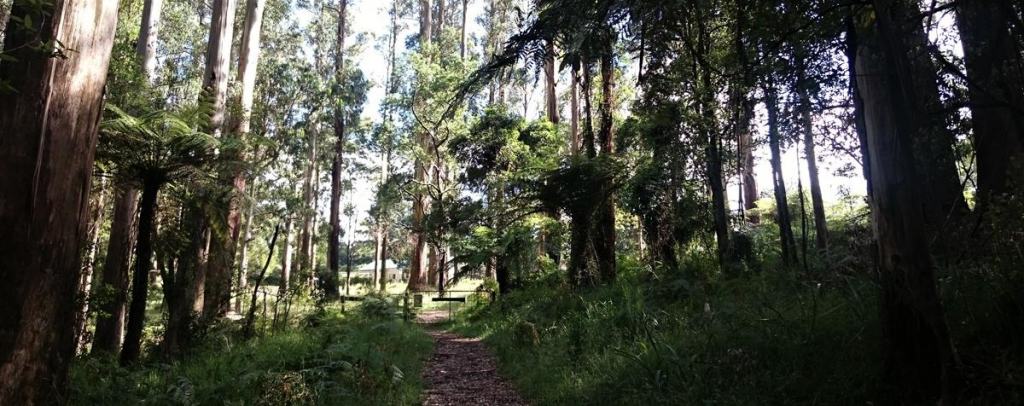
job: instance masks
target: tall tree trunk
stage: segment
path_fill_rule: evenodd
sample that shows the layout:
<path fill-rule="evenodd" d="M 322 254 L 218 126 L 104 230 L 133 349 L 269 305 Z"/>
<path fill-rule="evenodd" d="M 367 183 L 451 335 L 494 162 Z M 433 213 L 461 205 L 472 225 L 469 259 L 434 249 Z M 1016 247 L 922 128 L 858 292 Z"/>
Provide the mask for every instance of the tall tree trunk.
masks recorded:
<path fill-rule="evenodd" d="M 445 20 L 446 4 L 445 0 L 437 0 L 437 13 L 436 18 L 433 19 L 435 26 L 433 30 L 434 39 L 437 43 L 441 43 L 443 35 Z"/>
<path fill-rule="evenodd" d="M 771 154 L 770 162 L 772 170 L 773 186 L 776 208 L 776 218 L 780 231 L 780 241 L 783 264 L 792 265 L 796 258 L 795 241 L 792 229 L 791 218 L 788 205 L 788 196 L 782 171 L 780 137 L 778 126 L 778 104 L 777 96 L 772 84 L 768 84 L 764 90 L 765 96 L 765 102 L 768 118 L 768 135 Z"/>
<path fill-rule="evenodd" d="M 157 72 L 156 49 L 160 23 L 163 0 L 145 0 L 144 2 L 140 28 L 139 33 L 139 37 L 136 43 L 136 53 L 143 72 L 150 84 L 154 84 L 157 79 Z"/>
<path fill-rule="evenodd" d="M 204 102 L 210 103 L 211 113 L 209 122 L 205 123 L 205 128 L 208 133 L 214 135 L 220 135 L 226 120 L 226 101 L 231 58 L 231 45 L 233 34 L 236 0 L 213 0 L 212 11 L 205 61 L 205 71 L 202 85 Z"/>
<path fill-rule="evenodd" d="M 231 54 L 236 0 L 213 0 L 213 6 L 206 59 L 206 65 L 203 83 L 204 98 L 212 109 L 210 120 L 206 127 L 207 133 L 220 136 L 225 131 L 227 90 L 230 71 Z M 228 217 L 222 227 L 211 227 L 212 236 L 208 258 L 208 267 L 205 273 L 203 319 L 212 320 L 225 314 L 230 306 L 231 292 L 231 281 L 235 248 L 233 241 L 237 241 L 239 211 L 234 196 L 229 196 Z M 240 188 L 244 189 L 244 178 L 240 178 L 242 185 L 233 184 L 239 180 L 229 174 L 227 182 L 231 183 L 232 190 Z"/>
<path fill-rule="evenodd" d="M 412 231 L 411 236 L 412 249 L 410 265 L 410 276 L 408 286 L 411 291 L 422 290 L 426 282 L 427 264 L 428 260 L 427 256 L 426 235 L 424 222 L 426 209 L 426 196 L 417 188 L 413 195 Z M 430 43 L 431 33 L 431 9 L 429 0 L 420 0 L 420 40 L 423 47 Z M 425 184 L 427 180 L 427 173 L 426 164 L 422 158 L 417 158 L 415 163 L 414 176 L 417 183 L 421 185 Z M 417 131 L 416 140 L 419 146 L 426 148 L 428 142 L 423 131 Z"/>
<path fill-rule="evenodd" d="M 460 60 L 465 61 L 467 40 L 466 29 L 467 20 L 468 4 L 468 0 L 462 0 L 462 10 L 460 32 Z"/>
<path fill-rule="evenodd" d="M 252 226 L 254 222 L 254 204 L 249 204 L 246 215 L 243 236 L 240 242 L 239 269 L 235 301 L 234 307 L 234 311 L 239 314 L 243 313 L 244 298 L 248 283 L 249 242 L 252 238 Z"/>
<path fill-rule="evenodd" d="M 739 196 L 742 200 L 740 205 L 742 210 L 751 210 L 755 208 L 758 195 L 756 180 L 754 173 L 753 142 L 751 128 L 751 122 L 754 115 L 754 103 L 749 94 L 754 86 L 754 76 L 749 62 L 747 46 L 744 40 L 747 30 L 747 0 L 738 0 L 736 7 L 736 22 L 734 42 L 734 46 L 738 61 L 743 73 L 742 79 L 734 91 L 735 103 L 735 126 L 738 154 L 738 167 L 740 182 Z"/>
<path fill-rule="evenodd" d="M 388 281 L 387 276 L 387 260 L 389 254 L 387 248 L 388 241 L 387 240 L 387 235 L 385 232 L 382 236 L 382 242 L 380 247 L 381 269 L 380 291 L 387 293 L 387 285 Z"/>
<path fill-rule="evenodd" d="M 926 185 L 917 171 L 914 160 L 915 136 L 929 125 L 916 105 L 919 101 L 914 98 L 914 72 L 907 56 L 907 36 L 894 28 L 893 19 L 901 16 L 893 13 L 893 0 L 874 1 L 876 21 L 864 29 L 856 59 L 858 89 L 863 100 L 871 164 L 874 231 L 877 240 L 879 273 L 882 290 L 881 316 L 884 350 L 884 381 L 890 388 L 894 403 L 932 403 L 953 404 L 959 363 L 952 344 L 937 291 L 933 265 L 929 253 L 927 230 L 920 206 Z"/>
<path fill-rule="evenodd" d="M 340 263 L 340 239 L 341 235 L 340 214 L 342 178 L 343 154 L 346 135 L 345 110 L 339 101 L 334 108 L 334 134 L 336 138 L 332 165 L 331 180 L 330 237 L 328 244 L 329 274 L 325 284 L 328 288 L 326 294 L 327 298 L 335 300 L 338 296 L 338 285 L 337 281 Z M 344 55 L 345 51 L 346 17 L 347 0 L 341 0 L 338 10 L 337 47 L 335 55 L 335 80 L 340 89 L 345 77 L 345 64 Z M 335 94 L 336 98 L 341 96 Z"/>
<path fill-rule="evenodd" d="M 854 106 L 853 117 L 853 125 L 858 138 L 861 157 L 862 174 L 866 182 L 866 188 L 869 204 L 873 200 L 871 196 L 872 190 L 871 161 L 868 146 L 863 100 L 858 89 L 856 58 L 858 45 L 858 35 L 856 26 L 854 22 L 854 12 L 851 7 L 848 11 L 844 20 L 845 28 L 845 51 L 847 59 L 848 81 L 850 96 Z"/>
<path fill-rule="evenodd" d="M 940 81 L 937 69 L 929 51 L 930 45 L 920 17 L 921 13 L 916 0 L 897 0 L 891 2 L 892 34 L 902 36 L 904 59 L 912 73 L 907 84 L 913 86 L 914 102 L 913 107 L 919 123 L 914 134 L 914 158 L 923 184 L 928 188 L 923 191 L 929 198 L 921 201 L 925 214 L 925 221 L 933 234 L 941 231 L 967 210 L 958 170 L 955 149 L 955 137 L 947 122 L 949 115 L 940 98 L 938 87 Z"/>
<path fill-rule="evenodd" d="M 17 1 L 12 6 L 10 14 L 34 23 L 32 29 L 7 29 L 4 51 L 18 61 L 0 63 L 0 74 L 15 90 L 0 97 L 0 134 L 0 222 L 3 226 L 3 242 L 0 246 L 0 331 L 0 404 L 26 405 L 65 401 L 68 364 L 74 353 L 73 317 L 75 305 L 73 301 L 81 268 L 81 245 L 85 236 L 93 158 L 102 106 L 102 97 L 117 18 L 118 1 L 74 0 L 55 0 L 46 8 L 49 18 L 38 13 L 39 3 Z M 65 58 L 54 58 L 25 44 L 40 44 L 57 41 L 68 50 Z"/>
<path fill-rule="evenodd" d="M 113 353 L 117 351 L 121 341 L 124 327 L 124 317 L 130 272 L 130 261 L 136 237 L 133 233 L 137 217 L 136 212 L 139 196 L 138 190 L 132 185 L 124 185 L 115 196 L 114 210 L 102 283 L 103 289 L 114 295 L 102 305 L 97 317 L 92 351 Z M 147 0 L 144 4 L 138 40 L 136 44 L 136 55 L 149 83 L 154 84 L 157 80 L 156 48 L 163 0 Z"/>
<path fill-rule="evenodd" d="M 570 151 L 573 156 L 579 155 L 580 148 L 579 109 L 579 92 L 580 82 L 579 78 L 578 67 L 574 65 L 571 68 L 571 74 L 572 86 L 570 92 Z"/>
<path fill-rule="evenodd" d="M 586 152 L 586 157 L 591 158 L 595 157 L 596 153 L 593 126 L 592 92 L 593 84 L 593 68 L 588 58 L 584 57 L 582 65 L 583 77 L 582 76 L 583 104 L 583 128 L 581 136 L 581 149 Z"/>
<path fill-rule="evenodd" d="M 241 85 L 238 102 L 239 110 L 230 132 L 231 136 L 236 137 L 243 146 L 250 131 L 252 110 L 258 63 L 260 54 L 261 30 L 265 0 L 246 0 L 245 24 L 241 40 L 237 78 Z M 225 249 L 224 255 L 218 256 L 223 263 L 218 263 L 217 267 L 226 267 L 225 271 L 229 276 L 235 268 L 234 254 L 238 251 L 239 237 L 241 233 L 242 198 L 245 194 L 247 185 L 246 174 L 241 170 L 235 169 L 228 172 L 233 190 L 229 198 L 229 204 L 226 222 L 227 228 L 220 237 L 217 246 Z M 244 149 L 233 153 L 239 161 L 244 161 L 247 153 Z M 227 290 L 231 294 L 230 281 Z M 230 296 L 227 305 L 230 307 Z"/>
<path fill-rule="evenodd" d="M 284 234 L 281 258 L 281 272 L 278 291 L 280 297 L 286 297 L 290 294 L 291 284 L 293 246 L 293 219 L 289 216 L 285 221 Z"/>
<path fill-rule="evenodd" d="M 92 348 L 92 353 L 115 353 L 119 349 L 124 329 L 124 319 L 128 296 L 130 276 L 131 257 L 136 238 L 135 227 L 137 217 L 138 189 L 133 186 L 125 185 L 117 188 L 109 237 L 107 255 L 104 261 L 103 272 L 99 290 L 107 299 L 100 302 Z"/>
<path fill-rule="evenodd" d="M 177 270 L 166 275 L 163 281 L 167 311 L 167 321 L 161 348 L 164 355 L 175 356 L 179 355 L 190 347 L 193 336 L 193 327 L 204 307 L 204 292 L 209 249 L 211 237 L 210 226 L 197 203 L 192 202 L 182 215 L 184 223 L 183 227 L 188 234 L 188 245 L 185 249 Z"/>
<path fill-rule="evenodd" d="M 315 254 L 315 247 L 313 243 L 314 231 L 314 220 L 317 214 L 314 207 L 316 198 L 315 189 L 315 184 L 318 180 L 316 176 L 316 168 L 318 164 L 318 130 L 317 125 L 310 123 L 307 129 L 309 136 L 307 154 L 307 159 L 303 186 L 302 227 L 299 245 L 299 273 L 305 279 L 310 279 L 315 272 L 313 262 Z"/>
<path fill-rule="evenodd" d="M 555 52 L 553 40 L 548 40 L 546 46 L 546 53 L 544 61 L 545 87 L 545 103 L 547 120 L 556 125 L 559 123 L 559 116 L 557 100 L 556 85 Z"/>
<path fill-rule="evenodd" d="M 600 59 L 601 81 L 601 102 L 599 109 L 601 119 L 598 137 L 601 155 L 609 157 L 615 156 L 612 109 L 613 90 L 615 83 L 614 50 L 614 33 L 609 28 L 606 33 L 607 37 Z M 597 256 L 600 279 L 602 283 L 609 283 L 615 280 L 616 274 L 616 233 L 615 200 L 614 193 L 609 193 L 602 202 L 597 212 L 599 220 L 595 248 Z"/>
<path fill-rule="evenodd" d="M 136 258 L 132 284 L 132 298 L 129 310 L 125 340 L 120 357 L 121 365 L 130 364 L 138 360 L 141 350 L 142 336 L 145 323 L 145 314 L 147 305 L 149 282 L 149 272 L 152 267 L 154 225 L 157 206 L 157 197 L 160 186 L 160 180 L 147 179 L 144 183 L 140 204 L 141 208 L 139 217 L 138 240 L 136 244 Z"/>
<path fill-rule="evenodd" d="M 992 197 L 1010 191 L 1009 174 L 1024 169 L 1024 93 L 1024 63 L 1018 47 L 1010 33 L 1008 16 L 1014 14 L 1008 2 L 992 0 L 959 1 L 957 9 L 957 21 L 961 36 L 965 58 L 977 164 L 978 208 L 984 211 Z M 1011 167 L 1012 162 L 1017 162 L 1017 167 Z"/>
<path fill-rule="evenodd" d="M 828 234 L 824 206 L 820 184 L 819 173 L 817 165 L 811 112 L 812 106 L 805 86 L 799 85 L 800 117 L 803 135 L 805 158 L 807 164 L 815 229 L 815 243 L 817 251 L 822 252 L 827 250 Z"/>
<path fill-rule="evenodd" d="M 77 301 L 79 307 L 75 322 L 75 347 L 76 355 L 84 351 L 87 329 L 87 323 L 89 316 L 89 305 L 92 299 L 93 289 L 94 272 L 97 259 L 97 253 L 100 241 L 100 232 L 104 218 L 107 186 L 108 182 L 105 178 L 101 178 L 99 188 L 92 198 L 87 233 L 89 237 L 81 273 L 78 284 Z"/>
<path fill-rule="evenodd" d="M 722 163 L 721 142 L 715 110 L 714 91 L 711 80 L 711 71 L 709 66 L 700 66 L 700 77 L 702 92 L 699 109 L 701 114 L 702 130 L 707 141 L 706 152 L 706 162 L 709 186 L 712 197 L 712 211 L 717 242 L 717 252 L 719 262 L 723 269 L 728 270 L 726 266 L 730 258 L 731 246 L 730 242 L 728 213 L 726 207 L 726 199 Z M 701 27 L 702 33 L 706 30 L 702 22 Z M 707 37 L 706 33 L 701 37 Z M 710 41 L 704 38 L 705 42 Z"/>

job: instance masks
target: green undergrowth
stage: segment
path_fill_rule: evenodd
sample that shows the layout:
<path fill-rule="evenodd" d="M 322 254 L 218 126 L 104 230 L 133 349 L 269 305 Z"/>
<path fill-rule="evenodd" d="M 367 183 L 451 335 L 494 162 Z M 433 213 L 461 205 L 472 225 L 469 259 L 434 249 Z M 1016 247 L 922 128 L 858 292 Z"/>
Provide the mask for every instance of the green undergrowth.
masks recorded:
<path fill-rule="evenodd" d="M 723 282 L 691 284 L 681 277 L 660 276 L 626 267 L 614 285 L 576 291 L 566 287 L 556 275 L 505 296 L 493 305 L 480 304 L 469 307 L 452 325 L 463 334 L 481 336 L 498 353 L 500 368 L 536 404 L 866 404 L 876 392 L 879 363 L 876 311 L 874 289 L 865 279 L 834 277 L 827 281 L 811 281 L 788 274 L 757 274 Z"/>
<path fill-rule="evenodd" d="M 78 360 L 72 368 L 72 404 L 89 405 L 140 404 L 183 405 L 292 405 L 332 404 L 397 405 L 417 403 L 422 389 L 419 371 L 432 346 L 430 338 L 419 328 L 394 317 L 395 312 L 382 301 L 371 301 L 365 309 L 359 308 L 347 316 L 335 311 L 315 313 L 304 320 L 299 326 L 246 341 L 226 335 L 207 340 L 192 354 L 179 361 L 167 363 L 152 361 L 138 367 L 121 368 L 111 359 L 94 357 Z"/>

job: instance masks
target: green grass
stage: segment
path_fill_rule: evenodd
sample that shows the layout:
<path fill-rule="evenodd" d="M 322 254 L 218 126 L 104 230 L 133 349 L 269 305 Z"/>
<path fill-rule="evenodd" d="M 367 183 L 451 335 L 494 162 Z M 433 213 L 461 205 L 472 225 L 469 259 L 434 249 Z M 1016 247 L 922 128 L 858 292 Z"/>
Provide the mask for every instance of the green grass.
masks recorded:
<path fill-rule="evenodd" d="M 584 291 L 574 291 L 565 287 L 557 276 L 506 296 L 493 306 L 479 304 L 462 313 L 453 327 L 464 334 L 482 337 L 498 354 L 501 371 L 512 379 L 528 398 L 539 404 L 865 404 L 876 393 L 878 362 L 875 309 L 862 303 L 874 303 L 873 288 L 865 281 L 836 278 L 827 282 L 803 282 L 787 275 L 755 274 L 748 279 L 692 286 L 679 277 L 655 277 L 626 269 L 616 284 Z"/>
<path fill-rule="evenodd" d="M 83 358 L 73 365 L 71 376 L 72 403 L 82 405 L 143 404 L 229 405 L 330 404 L 387 405 L 417 404 L 422 388 L 419 373 L 423 362 L 431 350 L 431 340 L 418 326 L 404 323 L 390 316 L 357 310 L 345 316 L 333 310 L 306 318 L 301 328 L 292 328 L 248 341 L 242 341 L 232 334 L 211 334 L 193 354 L 177 362 L 165 363 L 153 361 L 137 367 L 121 368 L 110 358 Z"/>

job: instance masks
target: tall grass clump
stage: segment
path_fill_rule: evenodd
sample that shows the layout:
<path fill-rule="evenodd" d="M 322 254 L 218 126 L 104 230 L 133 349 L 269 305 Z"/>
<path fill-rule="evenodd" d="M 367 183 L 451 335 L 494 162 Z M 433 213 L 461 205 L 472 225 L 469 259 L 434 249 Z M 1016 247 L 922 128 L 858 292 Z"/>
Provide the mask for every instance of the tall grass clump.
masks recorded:
<path fill-rule="evenodd" d="M 346 316 L 332 310 L 324 310 L 309 315 L 301 328 L 287 329 L 248 341 L 237 341 L 226 335 L 206 343 L 189 356 L 179 361 L 163 362 L 156 361 L 130 368 L 119 367 L 115 360 L 101 357 L 82 359 L 74 365 L 71 375 L 73 404 L 88 405 L 100 404 L 275 405 L 356 404 L 368 406 L 417 403 L 421 389 L 419 374 L 422 361 L 431 350 L 431 340 L 419 329 L 392 317 L 359 312 Z"/>
<path fill-rule="evenodd" d="M 821 281 L 784 273 L 760 273 L 732 280 L 695 282 L 678 275 L 658 275 L 632 261 L 626 261 L 615 284 L 588 290 L 572 290 L 556 275 L 505 296 L 494 304 L 470 307 L 456 322 L 456 329 L 466 334 L 481 336 L 497 351 L 501 368 L 529 398 L 539 404 L 866 404 L 875 390 L 878 362 L 874 288 L 868 279 L 835 277 Z M 680 274 L 707 275 L 704 269 L 691 269 Z M 688 267 L 705 267 L 704 262 L 689 262 Z"/>

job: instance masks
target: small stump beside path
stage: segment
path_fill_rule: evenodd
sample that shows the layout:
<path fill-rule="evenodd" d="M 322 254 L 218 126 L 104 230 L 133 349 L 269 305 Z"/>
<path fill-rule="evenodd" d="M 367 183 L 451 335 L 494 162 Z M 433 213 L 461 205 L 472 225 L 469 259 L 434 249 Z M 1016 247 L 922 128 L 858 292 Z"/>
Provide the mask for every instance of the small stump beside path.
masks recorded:
<path fill-rule="evenodd" d="M 434 340 L 434 350 L 423 371 L 422 376 L 426 387 L 423 398 L 423 405 L 435 406 L 476 405 L 528 405 L 510 383 L 498 374 L 496 367 L 496 359 L 479 338 L 469 338 L 438 329 L 435 324 L 445 321 L 448 315 L 447 311 L 428 311 L 417 316 L 417 322 L 424 325 Z"/>

